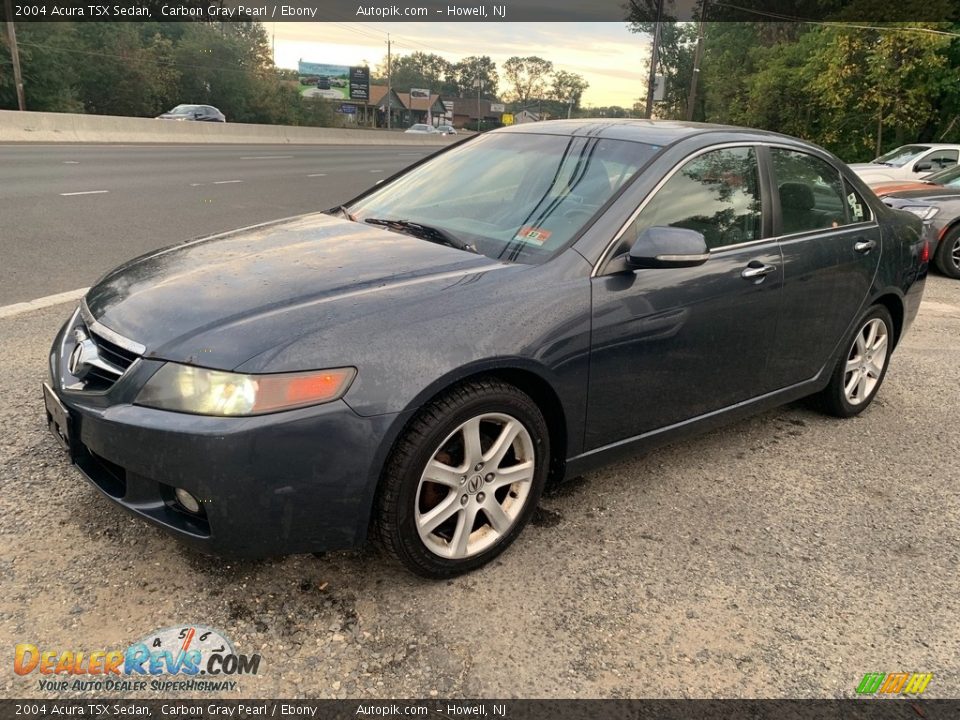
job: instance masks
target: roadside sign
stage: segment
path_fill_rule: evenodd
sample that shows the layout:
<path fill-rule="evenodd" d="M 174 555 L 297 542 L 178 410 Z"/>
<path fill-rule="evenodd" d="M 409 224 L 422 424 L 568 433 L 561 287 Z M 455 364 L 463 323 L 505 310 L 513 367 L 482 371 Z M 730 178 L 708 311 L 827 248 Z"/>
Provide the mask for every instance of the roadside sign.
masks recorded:
<path fill-rule="evenodd" d="M 502 113 L 501 120 L 502 124 L 507 125 L 512 125 L 514 122 L 514 115 L 511 113 Z"/>
<path fill-rule="evenodd" d="M 505 105 L 501 103 L 491 103 L 490 108 L 490 113 L 505 113 Z"/>

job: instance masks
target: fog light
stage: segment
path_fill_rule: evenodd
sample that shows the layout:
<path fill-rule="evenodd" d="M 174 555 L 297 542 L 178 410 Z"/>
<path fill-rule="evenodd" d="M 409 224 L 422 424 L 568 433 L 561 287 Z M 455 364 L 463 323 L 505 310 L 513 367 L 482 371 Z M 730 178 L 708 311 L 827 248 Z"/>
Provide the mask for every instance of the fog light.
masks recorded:
<path fill-rule="evenodd" d="M 175 493 L 176 500 L 190 513 L 199 514 L 201 509 L 199 501 L 189 492 L 181 488 L 176 488 Z"/>

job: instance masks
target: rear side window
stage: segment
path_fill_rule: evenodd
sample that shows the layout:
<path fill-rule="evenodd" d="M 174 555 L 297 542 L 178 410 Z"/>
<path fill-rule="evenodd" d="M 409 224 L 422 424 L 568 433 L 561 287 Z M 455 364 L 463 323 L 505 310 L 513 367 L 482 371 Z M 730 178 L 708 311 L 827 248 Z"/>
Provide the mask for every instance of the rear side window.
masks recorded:
<path fill-rule="evenodd" d="M 762 238 L 762 211 L 757 159 L 754 149 L 749 146 L 714 150 L 695 157 L 681 167 L 658 191 L 639 215 L 624 237 L 632 242 L 648 227 L 669 226 L 695 230 L 703 234 L 709 248 L 714 249 L 756 240 Z"/>
<path fill-rule="evenodd" d="M 771 147 L 771 155 L 780 204 L 780 219 L 781 235 L 787 235 L 815 231 L 848 224 L 846 193 L 838 170 L 823 160 L 807 153 Z"/>

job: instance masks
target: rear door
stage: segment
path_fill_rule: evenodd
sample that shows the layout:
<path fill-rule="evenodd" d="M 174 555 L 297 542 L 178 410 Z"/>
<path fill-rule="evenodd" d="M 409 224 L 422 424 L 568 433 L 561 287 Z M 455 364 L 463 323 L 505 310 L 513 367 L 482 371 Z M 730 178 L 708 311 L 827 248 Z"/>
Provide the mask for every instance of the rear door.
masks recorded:
<path fill-rule="evenodd" d="M 703 233 L 711 253 L 706 263 L 695 267 L 647 269 L 625 272 L 612 262 L 602 263 L 592 281 L 592 340 L 586 446 L 591 449 L 687 420 L 762 394 L 769 389 L 764 367 L 773 342 L 780 304 L 781 256 L 778 244 L 771 236 L 762 175 L 754 145 L 713 148 L 681 163 L 641 207 L 635 219 L 625 229 L 611 257 L 630 247 L 644 229 L 655 226 L 682 227 Z"/>
<path fill-rule="evenodd" d="M 778 327 L 775 345 L 769 360 L 768 371 L 778 389 L 813 378 L 832 358 L 832 354 L 864 307 L 879 264 L 882 247 L 879 227 L 868 206 L 854 189 L 844 181 L 839 170 L 824 158 L 814 154 L 786 147 L 764 148 L 770 163 L 775 228 L 783 255 L 783 315 Z"/>

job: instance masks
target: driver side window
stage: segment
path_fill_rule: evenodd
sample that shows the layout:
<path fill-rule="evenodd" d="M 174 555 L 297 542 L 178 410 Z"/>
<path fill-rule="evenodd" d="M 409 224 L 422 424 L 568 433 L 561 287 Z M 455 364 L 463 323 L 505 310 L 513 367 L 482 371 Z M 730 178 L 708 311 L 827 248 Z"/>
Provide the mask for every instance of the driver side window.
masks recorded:
<path fill-rule="evenodd" d="M 762 239 L 762 212 L 758 165 L 755 150 L 750 146 L 714 150 L 695 157 L 682 166 L 657 192 L 638 216 L 625 235 L 625 240 L 631 244 L 647 227 L 668 226 L 695 230 L 703 234 L 708 248 L 714 249 Z"/>

